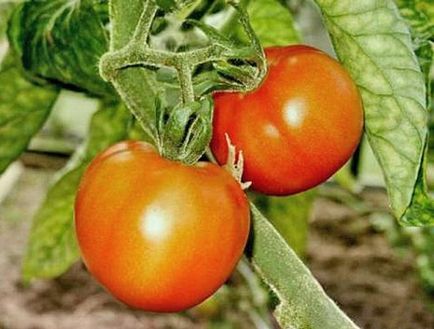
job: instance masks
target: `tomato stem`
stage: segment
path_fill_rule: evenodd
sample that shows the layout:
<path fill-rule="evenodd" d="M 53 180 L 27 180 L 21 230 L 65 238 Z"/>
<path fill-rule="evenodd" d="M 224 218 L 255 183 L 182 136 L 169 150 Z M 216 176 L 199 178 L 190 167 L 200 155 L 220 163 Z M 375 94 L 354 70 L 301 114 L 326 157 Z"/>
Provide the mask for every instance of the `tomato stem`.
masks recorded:
<path fill-rule="evenodd" d="M 179 64 L 176 67 L 178 73 L 178 77 L 181 88 L 181 100 L 184 105 L 191 103 L 195 101 L 194 89 L 192 79 L 192 69 L 190 64 L 186 60 L 181 60 Z"/>
<path fill-rule="evenodd" d="M 248 45 L 239 45 L 215 28 L 199 20 L 185 19 L 186 23 L 201 30 L 207 36 L 208 42 L 199 49 L 179 51 L 171 51 L 153 48 L 150 44 L 150 34 L 158 10 L 164 10 L 156 0 L 144 0 L 140 3 L 136 0 L 125 7 L 126 1 L 120 4 L 118 0 L 110 0 L 110 18 L 112 25 L 110 50 L 100 58 L 100 74 L 107 81 L 112 83 L 128 107 L 138 119 L 162 154 L 171 159 L 190 163 L 199 159 L 209 144 L 211 135 L 212 104 L 205 100 L 215 88 L 229 90 L 248 91 L 256 88 L 265 76 L 267 67 L 263 51 L 249 22 L 248 15 L 237 1 L 228 1 L 238 14 L 238 18 L 249 39 Z M 179 103 L 166 101 L 163 86 L 159 85 L 155 75 L 148 68 L 168 68 L 176 72 L 179 86 Z M 212 72 L 195 72 L 198 66 L 209 62 Z M 136 15 L 134 23 L 124 22 L 127 15 L 122 12 L 130 11 Z M 178 9 L 170 7 L 166 14 Z M 144 93 L 154 94 L 154 97 L 143 96 Z M 142 79 L 147 81 L 143 86 L 139 85 Z M 142 97 L 147 97 L 149 101 L 144 101 Z M 159 99 L 152 103 L 152 98 Z M 166 114 L 161 119 L 161 113 Z M 171 118 L 166 123 L 165 118 Z"/>
<path fill-rule="evenodd" d="M 139 21 L 136 27 L 132 40 L 133 43 L 145 45 L 147 44 L 151 27 L 156 14 L 158 8 L 154 1 L 146 1 L 144 9 Z"/>

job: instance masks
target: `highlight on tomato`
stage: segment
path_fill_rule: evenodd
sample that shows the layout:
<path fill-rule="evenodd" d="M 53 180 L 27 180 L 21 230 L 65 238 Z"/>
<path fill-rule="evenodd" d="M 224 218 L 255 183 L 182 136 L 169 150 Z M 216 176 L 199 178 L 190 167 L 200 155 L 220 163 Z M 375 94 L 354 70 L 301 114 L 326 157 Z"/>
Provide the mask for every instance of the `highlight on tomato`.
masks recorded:
<path fill-rule="evenodd" d="M 228 152 L 226 133 L 237 149 L 242 151 L 245 159 L 243 181 L 251 181 L 253 190 L 270 195 L 290 195 L 309 189 L 325 181 L 348 161 L 357 147 L 363 131 L 363 114 L 362 103 L 357 87 L 345 69 L 334 59 L 320 50 L 304 45 L 272 47 L 265 50 L 269 68 L 268 74 L 261 86 L 255 91 L 245 94 L 239 93 L 221 92 L 214 95 L 215 106 L 211 147 L 213 153 L 220 164 L 226 163 Z"/>
<path fill-rule="evenodd" d="M 114 145 L 94 159 L 82 178 L 75 205 L 75 222 L 77 239 L 84 262 L 95 278 L 117 298 L 130 306 L 148 311 L 163 312 L 172 312 L 184 310 L 200 303 L 212 294 L 227 280 L 242 254 L 248 237 L 250 221 L 248 201 L 238 182 L 227 172 L 215 164 L 200 162 L 193 166 L 189 166 L 162 158 L 151 145 L 143 142 L 128 141 Z"/>

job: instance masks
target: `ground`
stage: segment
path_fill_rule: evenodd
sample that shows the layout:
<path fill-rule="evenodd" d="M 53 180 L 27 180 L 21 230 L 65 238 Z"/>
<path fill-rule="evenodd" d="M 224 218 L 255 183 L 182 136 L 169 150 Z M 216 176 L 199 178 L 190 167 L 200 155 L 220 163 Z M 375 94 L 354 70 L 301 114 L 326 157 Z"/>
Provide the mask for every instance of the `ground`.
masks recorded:
<path fill-rule="evenodd" d="M 327 292 L 358 325 L 365 329 L 429 329 L 434 328 L 434 312 L 428 308 L 429 299 L 422 290 L 414 268 L 414 261 L 410 253 L 406 258 L 401 257 L 392 249 L 383 234 L 375 231 L 367 217 L 358 215 L 355 211 L 330 200 L 320 198 L 316 202 L 311 225 L 309 244 L 309 265 L 315 276 L 321 283 Z M 387 199 L 384 192 L 371 192 L 363 196 L 377 203 L 381 206 L 386 207 Z"/>
<path fill-rule="evenodd" d="M 434 328 L 434 314 L 429 308 L 413 268 L 413 258 L 401 258 L 390 247 L 384 236 L 375 230 L 366 216 L 329 198 L 321 197 L 316 200 L 312 218 L 307 262 L 327 292 L 357 324 L 366 329 L 425 329 Z M 161 329 L 206 328 L 205 322 L 192 314 L 182 315 L 154 315 L 130 310 L 115 301 L 96 284 L 81 264 L 77 264 L 66 274 L 55 280 L 33 282 L 30 286 L 24 286 L 20 281 L 20 265 L 30 225 L 31 216 L 41 201 L 52 177 L 53 171 L 27 168 L 0 208 L 0 329 L 88 329 L 132 328 Z M 363 196 L 383 208 L 387 202 L 383 192 L 371 192 Z"/>

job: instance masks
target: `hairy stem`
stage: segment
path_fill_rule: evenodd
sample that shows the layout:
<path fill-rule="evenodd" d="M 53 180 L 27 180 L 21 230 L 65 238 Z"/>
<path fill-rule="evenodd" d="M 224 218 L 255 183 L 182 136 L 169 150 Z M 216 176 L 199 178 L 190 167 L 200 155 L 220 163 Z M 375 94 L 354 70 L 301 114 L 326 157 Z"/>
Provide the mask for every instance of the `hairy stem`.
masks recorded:
<path fill-rule="evenodd" d="M 181 88 L 181 98 L 182 104 L 188 104 L 194 102 L 195 99 L 194 90 L 192 79 L 192 66 L 185 60 L 181 60 L 176 67 L 178 73 L 178 77 Z"/>
<path fill-rule="evenodd" d="M 147 44 L 150 32 L 154 18 L 158 8 L 155 2 L 151 0 L 147 0 L 145 4 L 142 14 L 138 23 L 131 42 L 134 43 L 145 45 Z"/>

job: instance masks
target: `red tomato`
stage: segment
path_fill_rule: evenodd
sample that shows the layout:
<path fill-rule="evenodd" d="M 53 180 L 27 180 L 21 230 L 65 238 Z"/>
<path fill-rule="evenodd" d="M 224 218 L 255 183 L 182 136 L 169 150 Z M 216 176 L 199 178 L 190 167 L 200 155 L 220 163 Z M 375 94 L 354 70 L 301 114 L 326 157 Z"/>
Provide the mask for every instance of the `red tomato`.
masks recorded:
<path fill-rule="evenodd" d="M 227 145 L 225 136 L 226 132 L 237 149 L 243 151 L 245 162 L 243 181 L 251 181 L 254 190 L 271 195 L 289 195 L 309 189 L 325 181 L 339 169 L 351 156 L 358 144 L 362 133 L 363 121 L 362 103 L 357 88 L 347 72 L 338 62 L 319 50 L 306 46 L 273 47 L 265 50 L 269 65 L 269 72 L 263 84 L 255 91 L 247 94 L 235 93 L 217 93 L 214 98 L 215 106 L 213 126 L 214 130 L 211 148 L 219 163 L 224 164 L 227 158 Z"/>
<path fill-rule="evenodd" d="M 228 278 L 242 254 L 248 236 L 250 220 L 248 201 L 237 181 L 228 173 L 217 165 L 200 162 L 193 167 L 164 159 L 148 144 L 141 142 L 123 142 L 113 146 L 101 154 L 92 162 L 82 179 L 75 203 L 75 221 L 77 238 L 85 264 L 98 281 L 120 300 L 131 306 L 148 311 L 163 312 L 180 311 L 200 303 L 216 291 Z"/>

